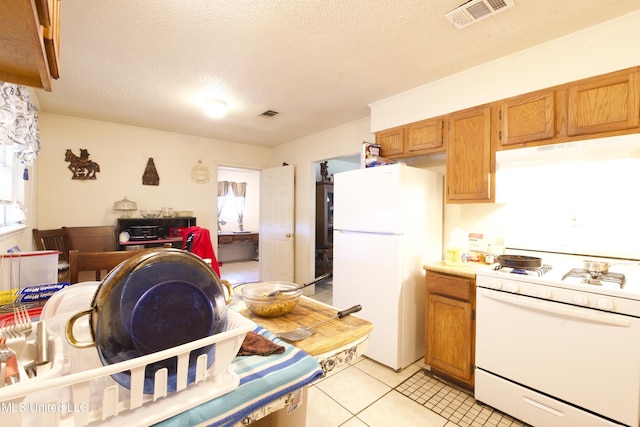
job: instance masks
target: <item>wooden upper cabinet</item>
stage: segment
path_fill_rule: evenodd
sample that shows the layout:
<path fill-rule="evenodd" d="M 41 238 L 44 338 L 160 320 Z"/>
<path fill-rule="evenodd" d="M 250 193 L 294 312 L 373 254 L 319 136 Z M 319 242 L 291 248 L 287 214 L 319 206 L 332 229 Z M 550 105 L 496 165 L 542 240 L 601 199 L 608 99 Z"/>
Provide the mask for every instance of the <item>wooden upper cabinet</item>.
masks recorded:
<path fill-rule="evenodd" d="M 413 155 L 432 152 L 435 149 L 444 148 L 444 118 L 435 118 L 414 123 L 406 126 L 406 142 L 404 151 L 407 154 Z"/>
<path fill-rule="evenodd" d="M 569 85 L 567 91 L 567 135 L 572 136 L 592 134 L 638 128 L 640 112 L 638 73 L 637 68 L 588 79 Z"/>
<path fill-rule="evenodd" d="M 0 80 L 11 83 L 40 88 L 51 91 L 52 78 L 58 78 L 59 72 L 60 8 L 61 0 L 12 0 L 3 4 L 0 16 L 0 69 Z"/>
<path fill-rule="evenodd" d="M 495 202 L 495 151 L 550 144 L 554 144 L 635 133 L 640 133 L 640 67 L 633 67 L 611 73 L 552 87 L 437 117 L 378 132 L 375 139 L 381 146 L 382 157 L 398 158 L 446 152 L 446 203 Z"/>
<path fill-rule="evenodd" d="M 448 140 L 446 166 L 447 193 L 446 198 L 447 203 L 492 202 L 495 200 L 495 147 L 491 141 L 491 109 L 490 105 L 485 105 L 450 114 L 448 120 Z"/>
<path fill-rule="evenodd" d="M 391 157 L 395 155 L 402 155 L 404 151 L 404 127 L 398 127 L 379 132 L 376 135 L 376 143 L 381 145 L 381 157 Z"/>
<path fill-rule="evenodd" d="M 376 142 L 381 145 L 381 156 L 389 158 L 397 158 L 441 152 L 445 151 L 445 138 L 444 133 L 445 121 L 445 117 L 437 117 L 382 131 L 376 134 Z"/>
<path fill-rule="evenodd" d="M 550 139 L 555 136 L 555 91 L 552 89 L 523 95 L 511 98 L 498 102 L 499 142 L 500 146 L 506 146 Z"/>

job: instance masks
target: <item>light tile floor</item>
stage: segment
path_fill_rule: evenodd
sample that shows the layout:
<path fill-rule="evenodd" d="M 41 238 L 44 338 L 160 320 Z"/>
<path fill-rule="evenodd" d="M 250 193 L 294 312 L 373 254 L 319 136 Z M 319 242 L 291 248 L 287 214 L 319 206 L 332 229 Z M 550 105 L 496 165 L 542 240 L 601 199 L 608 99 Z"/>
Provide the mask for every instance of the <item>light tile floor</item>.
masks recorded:
<path fill-rule="evenodd" d="M 309 387 L 307 420 L 306 427 L 388 427 L 401 426 L 440 427 L 496 427 L 525 426 L 527 425 L 488 406 L 477 403 L 471 394 L 432 376 L 421 360 L 398 372 L 365 357 L 361 357 L 351 364 L 332 371 Z M 224 263 L 221 267 L 221 277 L 235 284 L 259 280 L 258 261 Z M 315 294 L 311 297 L 328 304 L 332 302 L 331 282 L 315 286 Z"/>

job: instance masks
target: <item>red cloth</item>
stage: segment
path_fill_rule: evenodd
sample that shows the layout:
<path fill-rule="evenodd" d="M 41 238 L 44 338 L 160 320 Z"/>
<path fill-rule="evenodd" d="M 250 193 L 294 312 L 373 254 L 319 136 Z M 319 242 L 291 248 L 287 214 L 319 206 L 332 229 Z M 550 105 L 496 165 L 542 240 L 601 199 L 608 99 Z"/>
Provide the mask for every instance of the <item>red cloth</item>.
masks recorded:
<path fill-rule="evenodd" d="M 182 231 L 182 236 L 183 240 L 182 249 L 185 251 L 187 240 L 191 234 L 193 238 L 190 252 L 204 259 L 211 259 L 211 266 L 220 279 L 220 274 L 219 265 L 214 252 L 209 230 L 198 226 L 193 226 L 187 228 Z"/>

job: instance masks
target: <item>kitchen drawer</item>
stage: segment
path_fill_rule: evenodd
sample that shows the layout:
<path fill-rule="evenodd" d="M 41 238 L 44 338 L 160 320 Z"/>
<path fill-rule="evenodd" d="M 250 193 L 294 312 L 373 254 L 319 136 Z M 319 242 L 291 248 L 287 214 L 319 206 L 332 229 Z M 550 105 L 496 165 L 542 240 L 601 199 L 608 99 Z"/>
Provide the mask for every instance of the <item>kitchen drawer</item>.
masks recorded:
<path fill-rule="evenodd" d="M 234 241 L 252 241 L 257 240 L 257 234 L 253 233 L 254 234 L 249 233 L 245 234 L 241 233 L 239 233 L 232 237 Z"/>
<path fill-rule="evenodd" d="M 218 238 L 218 243 L 221 244 L 228 244 L 233 243 L 234 239 L 234 237 L 230 235 L 219 235 Z"/>
<path fill-rule="evenodd" d="M 258 242 L 259 238 L 259 234 L 254 232 L 235 232 L 231 233 L 222 233 L 218 234 L 218 244 L 229 244 L 235 242 Z"/>
<path fill-rule="evenodd" d="M 466 301 L 470 301 L 472 297 L 473 286 L 472 285 L 472 280 L 464 277 L 453 276 L 427 271 L 426 274 L 426 284 L 428 292 L 432 294 L 439 294 Z"/>

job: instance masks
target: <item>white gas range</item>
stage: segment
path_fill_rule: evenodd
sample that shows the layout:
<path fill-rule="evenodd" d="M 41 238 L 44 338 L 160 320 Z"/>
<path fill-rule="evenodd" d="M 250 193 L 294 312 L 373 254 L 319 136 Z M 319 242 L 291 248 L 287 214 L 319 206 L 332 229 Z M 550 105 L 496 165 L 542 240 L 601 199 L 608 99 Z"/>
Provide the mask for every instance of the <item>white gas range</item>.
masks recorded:
<path fill-rule="evenodd" d="M 572 255 L 510 250 L 507 254 L 541 258 L 543 266 L 537 269 L 514 270 L 496 265 L 477 271 L 476 332 L 476 365 L 475 398 L 534 426 L 640 426 L 640 261 L 599 258 Z M 583 261 L 588 260 L 610 263 L 608 277 L 585 269 Z"/>

